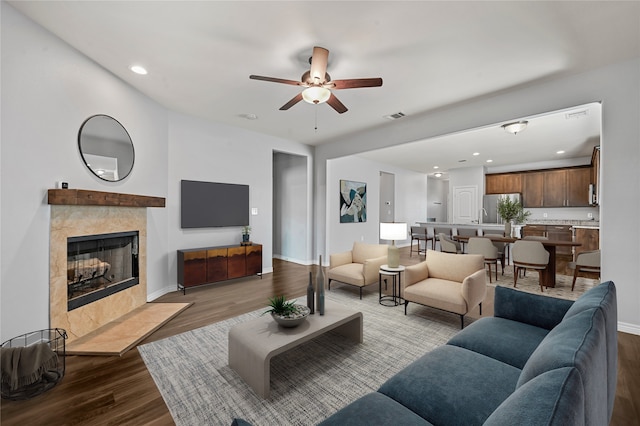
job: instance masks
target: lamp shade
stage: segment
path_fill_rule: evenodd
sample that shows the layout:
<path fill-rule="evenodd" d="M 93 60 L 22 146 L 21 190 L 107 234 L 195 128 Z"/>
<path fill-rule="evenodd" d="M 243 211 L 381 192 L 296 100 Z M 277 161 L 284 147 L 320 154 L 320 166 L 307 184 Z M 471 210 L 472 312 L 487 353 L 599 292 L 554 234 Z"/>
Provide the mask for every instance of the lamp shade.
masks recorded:
<path fill-rule="evenodd" d="M 318 86 L 313 86 L 306 89 L 302 91 L 302 97 L 306 102 L 314 104 L 323 103 L 329 99 L 331 95 L 331 91 L 326 88 Z"/>
<path fill-rule="evenodd" d="M 407 237 L 407 223 L 380 223 L 380 239 L 387 240 L 405 240 Z"/>

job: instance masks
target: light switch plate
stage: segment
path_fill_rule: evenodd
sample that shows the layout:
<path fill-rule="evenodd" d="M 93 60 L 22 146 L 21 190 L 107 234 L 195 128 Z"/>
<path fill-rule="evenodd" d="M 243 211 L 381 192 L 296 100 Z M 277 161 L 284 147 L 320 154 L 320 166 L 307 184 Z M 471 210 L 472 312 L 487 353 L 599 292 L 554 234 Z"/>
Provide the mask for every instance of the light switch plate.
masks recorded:
<path fill-rule="evenodd" d="M 254 215 L 258 215 L 258 208 L 251 208 L 251 214 Z"/>

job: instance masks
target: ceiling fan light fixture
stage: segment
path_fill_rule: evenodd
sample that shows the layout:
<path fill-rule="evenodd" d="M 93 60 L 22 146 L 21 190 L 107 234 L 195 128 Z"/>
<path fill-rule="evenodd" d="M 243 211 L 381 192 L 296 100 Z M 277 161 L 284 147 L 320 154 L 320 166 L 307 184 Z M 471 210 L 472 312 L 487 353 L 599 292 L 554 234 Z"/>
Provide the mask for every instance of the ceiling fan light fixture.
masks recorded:
<path fill-rule="evenodd" d="M 514 135 L 526 129 L 527 125 L 528 125 L 528 121 L 524 120 L 522 121 L 514 122 L 505 124 L 501 126 L 506 132 L 514 134 Z"/>
<path fill-rule="evenodd" d="M 309 103 L 314 104 L 324 103 L 329 99 L 331 95 L 331 91 L 326 88 L 318 86 L 313 86 L 303 90 L 302 95 L 303 100 Z"/>

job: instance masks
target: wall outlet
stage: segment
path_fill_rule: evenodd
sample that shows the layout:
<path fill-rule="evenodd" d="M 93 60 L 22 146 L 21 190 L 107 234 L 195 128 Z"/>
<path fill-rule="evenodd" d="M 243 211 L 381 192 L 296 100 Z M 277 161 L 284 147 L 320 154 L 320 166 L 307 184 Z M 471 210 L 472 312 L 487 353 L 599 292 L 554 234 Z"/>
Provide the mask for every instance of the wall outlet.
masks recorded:
<path fill-rule="evenodd" d="M 254 215 L 258 215 L 258 208 L 251 208 L 251 214 Z"/>
<path fill-rule="evenodd" d="M 361 238 L 361 242 L 364 242 L 364 235 L 362 235 Z"/>
<path fill-rule="evenodd" d="M 543 218 L 547 218 L 548 216 L 548 214 L 547 213 L 543 213 Z"/>
<path fill-rule="evenodd" d="M 590 219 L 594 218 L 593 217 L 593 213 L 587 213 L 587 217 Z"/>

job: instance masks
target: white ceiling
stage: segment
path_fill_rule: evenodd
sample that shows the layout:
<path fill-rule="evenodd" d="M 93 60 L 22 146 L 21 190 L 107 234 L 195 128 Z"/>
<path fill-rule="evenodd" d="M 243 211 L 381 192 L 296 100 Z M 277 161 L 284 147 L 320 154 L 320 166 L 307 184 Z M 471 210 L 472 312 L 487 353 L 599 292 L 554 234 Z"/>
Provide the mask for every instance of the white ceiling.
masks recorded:
<path fill-rule="evenodd" d="M 390 123 L 384 116 L 399 112 L 413 116 L 496 93 L 580 72 L 640 56 L 640 2 L 590 1 L 501 2 L 421 1 L 351 2 L 307 1 L 9 1 L 10 4 L 120 78 L 169 109 L 215 121 L 313 145 L 339 140 L 341 136 Z M 476 150 L 499 165 L 500 158 L 529 157 L 513 143 L 506 148 L 490 148 L 490 142 L 501 140 L 517 141 L 526 147 L 537 146 L 539 153 L 555 157 L 556 145 L 544 145 L 554 140 L 571 155 L 587 155 L 586 140 L 592 136 L 584 133 L 564 139 L 569 132 L 555 128 L 543 129 L 543 119 L 532 118 L 530 128 L 516 136 L 486 130 L 487 140 L 481 132 L 471 136 L 463 134 L 454 142 L 441 144 L 437 154 L 431 148 L 425 156 L 436 157 L 440 166 L 447 169 Z M 308 68 L 308 59 L 315 44 L 330 50 L 328 70 L 333 79 L 383 77 L 383 87 L 335 91 L 336 95 L 350 110 L 340 115 L 327 105 L 315 106 L 301 102 L 286 112 L 277 110 L 299 91 L 298 87 L 248 79 L 250 74 L 297 80 Z M 414 158 L 419 169 L 424 156 L 386 153 L 386 162 L 395 155 L 404 160 Z M 145 76 L 134 75 L 128 68 L 135 63 L 145 66 L 150 73 Z M 243 118 L 248 114 L 256 114 L 256 121 Z"/>

